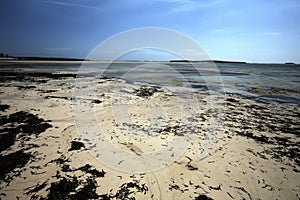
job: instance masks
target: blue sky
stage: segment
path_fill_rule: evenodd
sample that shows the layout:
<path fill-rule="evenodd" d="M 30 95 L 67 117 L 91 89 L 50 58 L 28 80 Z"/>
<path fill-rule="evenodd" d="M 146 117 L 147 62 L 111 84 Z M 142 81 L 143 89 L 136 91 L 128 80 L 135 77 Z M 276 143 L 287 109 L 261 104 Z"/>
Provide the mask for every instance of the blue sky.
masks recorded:
<path fill-rule="evenodd" d="M 6 53 L 17 56 L 31 56 L 76 57 L 85 58 L 94 47 L 104 40 L 113 35 L 133 28 L 152 27 L 168 28 L 183 33 L 197 42 L 208 54 L 212 59 L 233 60 L 252 62 L 295 62 L 300 63 L 300 0 L 272 0 L 268 1 L 264 0 L 161 0 L 68 0 L 0 0 L 0 52 Z"/>

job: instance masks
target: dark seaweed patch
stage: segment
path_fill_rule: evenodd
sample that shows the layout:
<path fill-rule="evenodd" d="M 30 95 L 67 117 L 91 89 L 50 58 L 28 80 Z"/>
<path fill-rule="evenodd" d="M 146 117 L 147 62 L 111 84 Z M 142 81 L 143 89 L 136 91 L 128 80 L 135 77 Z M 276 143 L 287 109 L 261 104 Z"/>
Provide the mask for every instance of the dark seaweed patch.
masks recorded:
<path fill-rule="evenodd" d="M 18 134 L 18 130 L 15 128 L 5 128 L 0 130 L 0 152 L 2 152 L 2 151 L 7 149 L 15 143 L 17 132 Z"/>
<path fill-rule="evenodd" d="M 142 97 L 149 97 L 153 95 L 155 93 L 159 91 L 155 88 L 149 87 L 142 87 L 140 88 L 135 90 L 136 95 Z"/>
<path fill-rule="evenodd" d="M 40 91 L 42 93 L 50 93 L 57 92 L 57 90 L 53 90 L 50 89 L 46 90 L 37 90 Z"/>
<path fill-rule="evenodd" d="M 92 169 L 92 166 L 88 164 L 86 164 L 86 165 L 77 169 L 77 170 L 81 170 L 82 171 L 90 174 L 94 177 L 105 177 L 103 176 L 107 173 L 102 169 L 102 171 L 100 171 L 96 169 Z"/>
<path fill-rule="evenodd" d="M 47 186 L 47 182 L 43 182 L 45 183 L 39 184 L 31 189 L 27 189 L 29 190 L 25 193 L 26 195 L 30 194 L 35 193 L 41 190 Z"/>
<path fill-rule="evenodd" d="M 98 104 L 102 103 L 102 101 L 97 99 L 93 100 L 92 99 L 92 103 Z"/>
<path fill-rule="evenodd" d="M 234 103 L 238 103 L 239 101 L 237 99 L 229 97 L 229 98 L 226 99 L 226 101 Z"/>
<path fill-rule="evenodd" d="M 3 128 L 0 128 L 0 151 L 6 150 L 7 149 L 12 145 L 14 144 L 16 139 L 18 135 L 21 137 L 25 135 L 31 135 L 33 134 L 38 135 L 43 132 L 47 129 L 51 127 L 52 127 L 52 125 L 48 123 L 41 118 L 39 118 L 33 114 L 22 111 L 20 111 L 9 115 L 0 117 L 0 126 L 6 125 L 5 126 L 7 127 Z"/>
<path fill-rule="evenodd" d="M 96 193 L 96 189 L 97 185 L 95 180 L 91 179 L 87 179 L 87 182 L 82 189 L 77 192 L 73 195 L 71 195 L 71 199 L 78 200 L 95 199 L 97 199 L 99 195 Z"/>
<path fill-rule="evenodd" d="M 46 80 L 39 80 L 36 78 L 41 78 L 41 77 L 54 79 L 71 78 L 76 78 L 77 76 L 76 74 L 72 73 L 58 73 L 42 72 L 38 72 L 20 71 L 1 71 L 0 78 L 0 82 L 18 81 L 21 82 L 29 80 L 31 82 L 35 82 L 44 83 L 48 81 Z"/>
<path fill-rule="evenodd" d="M 0 180 L 4 180 L 6 179 L 6 175 L 11 172 L 16 168 L 21 168 L 25 166 L 31 157 L 31 155 L 20 150 L 20 151 L 15 152 L 4 156 L 0 155 Z"/>
<path fill-rule="evenodd" d="M 258 136 L 253 134 L 254 133 L 246 132 L 239 132 L 238 134 L 242 136 L 246 136 L 245 137 L 253 139 L 258 142 L 263 143 L 272 144 L 273 142 L 269 137 L 262 135 Z"/>
<path fill-rule="evenodd" d="M 72 141 L 71 144 L 71 146 L 68 151 L 78 150 L 85 147 L 83 143 L 81 142 L 76 141 Z"/>
<path fill-rule="evenodd" d="M 3 112 L 10 108 L 10 106 L 8 105 L 3 104 L 1 105 L 0 106 L 0 111 Z"/>
<path fill-rule="evenodd" d="M 194 199 L 197 200 L 214 200 L 212 198 L 205 195 L 206 194 L 202 194 L 198 196 Z"/>
<path fill-rule="evenodd" d="M 74 192 L 77 187 L 79 186 L 79 182 L 76 177 L 71 178 L 73 179 L 68 180 L 67 178 L 63 177 L 60 181 L 52 183 L 51 182 L 50 191 L 47 198 L 49 200 L 54 199 L 52 200 L 61 199 L 70 199 L 70 194 L 68 193 Z"/>
<path fill-rule="evenodd" d="M 51 183 L 51 186 L 50 186 L 48 195 L 46 199 L 51 200 L 61 199 L 80 200 L 92 199 L 96 199 L 100 196 L 96 193 L 96 189 L 97 185 L 95 180 L 90 178 L 87 178 L 85 182 L 80 181 L 76 178 L 78 177 L 67 178 L 63 177 L 57 182 Z M 81 185 L 83 185 L 83 187 L 79 189 L 75 190 Z"/>
<path fill-rule="evenodd" d="M 52 126 L 41 118 L 29 113 L 21 111 L 9 115 L 0 117 L 0 126 L 6 126 L 0 128 L 0 153 L 14 145 L 17 139 L 21 140 L 28 135 L 32 135 L 33 134 L 37 136 L 44 131 Z M 21 168 L 25 166 L 32 157 L 31 153 L 24 152 L 24 150 L 20 150 L 13 153 L 10 153 L 6 155 L 0 155 L 0 180 L 8 181 L 13 177 L 8 177 L 7 174 L 11 173 L 17 168 Z"/>
<path fill-rule="evenodd" d="M 132 194 L 135 193 L 134 189 L 137 191 L 135 192 L 139 192 L 143 193 L 145 195 L 147 193 L 148 189 L 148 187 L 144 184 L 139 185 L 138 183 L 134 182 L 128 182 L 130 183 L 125 183 L 121 185 L 121 186 L 115 195 L 111 196 L 111 198 L 122 199 L 136 199 L 133 197 L 128 197 Z"/>
<path fill-rule="evenodd" d="M 97 185 L 95 180 L 90 178 L 86 179 L 85 183 L 79 181 L 76 177 L 68 178 L 63 177 L 57 182 L 51 183 L 50 191 L 46 199 L 50 200 L 55 199 L 63 199 L 78 200 L 83 199 L 81 200 L 90 199 L 129 199 L 134 200 L 136 197 L 130 197 L 131 194 L 135 194 L 136 192 L 140 192 L 145 195 L 148 191 L 148 187 L 144 184 L 139 184 L 136 182 L 130 182 L 122 184 L 116 193 L 117 194 L 105 194 L 99 195 L 96 193 L 96 189 Z M 80 185 L 84 186 L 80 189 L 76 190 Z"/>
<path fill-rule="evenodd" d="M 22 90 L 33 89 L 37 87 L 33 85 L 30 85 L 26 86 L 17 86 L 19 90 Z"/>
<path fill-rule="evenodd" d="M 138 192 L 142 193 L 145 195 L 146 195 L 148 191 L 148 187 L 144 184 L 140 184 L 136 181 L 133 182 L 130 182 L 122 184 L 119 188 L 117 192 L 114 194 L 103 194 L 98 196 L 100 200 L 101 199 L 105 200 L 116 199 L 133 200 L 137 199 L 136 198 L 130 195 L 135 194 Z"/>
<path fill-rule="evenodd" d="M 22 111 L 21 111 L 14 113 L 10 115 L 0 117 L 1 121 L 0 120 L 0 125 L 3 125 L 9 123 L 17 123 L 22 124 L 20 123 L 26 124 L 29 126 L 42 123 L 45 122 L 44 119 L 38 117 L 30 113 Z M 36 134 L 41 133 L 40 130 L 39 131 L 35 131 L 32 133 Z M 45 131 L 44 129 L 42 132 Z"/>
<path fill-rule="evenodd" d="M 257 155 L 264 159 L 268 159 L 267 154 L 276 161 L 292 166 L 300 166 L 299 157 L 300 155 L 299 150 L 300 144 L 295 139 L 299 137 L 300 133 L 299 123 L 297 119 L 300 117 L 299 109 L 279 104 L 255 104 L 255 102 L 243 104 L 242 101 L 237 102 L 230 100 L 226 102 L 230 102 L 230 108 L 228 111 L 227 119 L 225 123 L 226 126 L 234 130 L 235 133 L 241 136 L 252 139 L 263 146 L 264 150 L 260 152 L 256 152 L 255 155 Z M 247 111 L 247 115 L 243 114 Z"/>

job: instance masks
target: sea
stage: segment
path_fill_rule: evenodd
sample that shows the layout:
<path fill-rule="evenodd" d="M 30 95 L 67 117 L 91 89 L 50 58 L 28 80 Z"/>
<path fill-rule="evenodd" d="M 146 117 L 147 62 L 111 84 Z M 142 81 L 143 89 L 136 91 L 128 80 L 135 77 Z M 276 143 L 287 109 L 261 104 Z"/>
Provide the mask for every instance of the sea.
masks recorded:
<path fill-rule="evenodd" d="M 270 102 L 274 101 L 284 103 L 300 105 L 300 64 L 268 64 L 246 63 L 224 63 L 202 62 L 189 63 L 187 62 L 148 62 L 118 61 L 110 62 L 85 61 L 83 62 L 78 62 L 51 64 L 30 64 L 30 66 L 22 65 L 18 65 L 17 68 L 27 68 L 41 70 L 49 70 L 55 73 L 64 73 L 72 71 L 80 75 L 85 74 L 104 77 L 117 77 L 136 84 L 149 85 L 156 87 L 185 88 L 202 91 L 210 91 L 217 90 L 229 94 L 239 95 L 259 101 Z"/>

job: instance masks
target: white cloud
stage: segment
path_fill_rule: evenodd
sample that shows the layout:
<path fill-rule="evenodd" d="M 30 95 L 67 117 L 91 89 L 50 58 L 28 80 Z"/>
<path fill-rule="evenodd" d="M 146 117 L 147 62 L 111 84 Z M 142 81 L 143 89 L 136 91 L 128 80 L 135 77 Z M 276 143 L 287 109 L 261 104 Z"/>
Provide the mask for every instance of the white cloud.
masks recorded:
<path fill-rule="evenodd" d="M 99 9 L 98 7 L 86 5 L 79 4 L 73 3 L 69 3 L 61 1 L 54 1 L 42 0 L 38 0 L 45 3 L 57 5 L 64 6 L 75 7 L 79 7 L 93 9 Z"/>
<path fill-rule="evenodd" d="M 200 1 L 190 0 L 158 0 L 156 1 L 163 2 L 173 4 L 176 6 L 171 10 L 172 13 L 183 12 L 187 12 L 195 10 L 206 7 L 212 6 L 217 4 L 221 2 L 223 0 L 209 0 L 211 1 L 205 0 Z"/>

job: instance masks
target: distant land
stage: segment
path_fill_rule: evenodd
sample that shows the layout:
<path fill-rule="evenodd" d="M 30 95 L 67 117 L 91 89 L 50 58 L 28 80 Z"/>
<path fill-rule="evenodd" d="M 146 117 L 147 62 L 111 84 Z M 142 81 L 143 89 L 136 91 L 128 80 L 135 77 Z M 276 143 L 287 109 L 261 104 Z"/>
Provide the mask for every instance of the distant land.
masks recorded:
<path fill-rule="evenodd" d="M 235 63 L 242 64 L 246 64 L 246 62 L 242 61 L 230 61 L 214 60 L 171 60 L 168 62 L 207 62 L 222 63 Z"/>
<path fill-rule="evenodd" d="M 291 62 L 287 62 L 283 64 L 292 65 L 296 63 Z"/>

